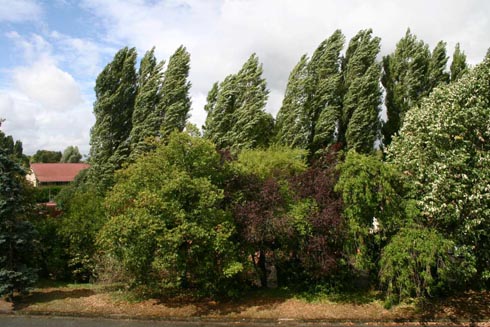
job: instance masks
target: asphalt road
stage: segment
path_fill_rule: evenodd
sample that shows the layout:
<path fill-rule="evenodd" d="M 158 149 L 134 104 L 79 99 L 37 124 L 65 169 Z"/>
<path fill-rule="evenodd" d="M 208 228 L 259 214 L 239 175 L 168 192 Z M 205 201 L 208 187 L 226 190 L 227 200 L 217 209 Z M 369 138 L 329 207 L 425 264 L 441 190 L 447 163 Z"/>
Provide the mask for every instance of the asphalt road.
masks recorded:
<path fill-rule="evenodd" d="M 98 318 L 59 317 L 53 316 L 29 316 L 7 315 L 0 315 L 0 327 L 90 327 L 178 327 L 222 327 L 226 326 L 249 327 L 267 327 L 280 325 L 295 326 L 303 326 L 307 325 L 312 326 L 309 324 L 296 324 L 292 321 L 280 321 L 268 323 L 260 322 L 250 322 L 230 321 L 214 322 L 195 320 L 197 321 L 169 321 L 147 320 L 114 319 Z"/>
<path fill-rule="evenodd" d="M 222 327 L 226 326 L 247 327 L 264 327 L 281 326 L 296 327 L 318 327 L 322 326 L 335 327 L 398 327 L 421 326 L 417 323 L 411 324 L 410 323 L 397 326 L 392 323 L 382 323 L 378 325 L 374 323 L 365 323 L 367 324 L 349 322 L 339 323 L 317 322 L 303 322 L 291 320 L 281 320 L 266 322 L 234 321 L 218 321 L 214 322 L 197 320 L 193 321 L 170 321 L 148 320 L 115 319 L 99 318 L 62 317 L 56 316 L 30 316 L 8 315 L 0 314 L 0 327 L 151 327 Z M 453 324 L 436 323 L 438 324 L 430 324 L 431 327 L 439 327 L 456 326 Z M 481 325 L 482 326 L 490 326 L 489 322 Z M 480 326 L 480 324 L 475 325 Z"/>

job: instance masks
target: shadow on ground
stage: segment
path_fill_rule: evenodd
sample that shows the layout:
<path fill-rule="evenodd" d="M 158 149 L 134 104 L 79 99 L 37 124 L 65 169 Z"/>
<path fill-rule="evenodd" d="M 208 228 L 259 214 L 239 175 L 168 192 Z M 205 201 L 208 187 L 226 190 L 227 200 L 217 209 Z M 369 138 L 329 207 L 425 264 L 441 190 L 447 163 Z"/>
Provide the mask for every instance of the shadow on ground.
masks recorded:
<path fill-rule="evenodd" d="M 292 297 L 282 291 L 279 295 L 269 291 L 263 292 L 259 291 L 251 292 L 238 299 L 222 300 L 221 301 L 186 298 L 179 299 L 173 298 L 161 298 L 154 304 L 161 305 L 171 308 L 179 308 L 191 304 L 196 308 L 196 314 L 199 316 L 207 316 L 211 315 L 216 316 L 223 316 L 233 314 L 238 314 L 252 308 L 257 312 L 272 310 Z"/>
<path fill-rule="evenodd" d="M 430 321 L 438 319 L 448 319 L 455 323 L 460 323 L 464 321 L 476 322 L 481 321 L 485 321 L 490 319 L 490 292 L 486 291 L 487 292 L 468 292 L 446 299 L 435 299 L 430 302 L 421 303 L 417 308 L 417 310 L 420 321 Z"/>
<path fill-rule="evenodd" d="M 95 291 L 90 289 L 69 289 L 65 290 L 55 289 L 40 289 L 42 290 L 32 292 L 27 295 L 14 297 L 14 310 L 21 310 L 26 308 L 33 304 L 45 303 L 57 300 L 61 300 L 77 298 L 88 297 L 95 294 Z"/>

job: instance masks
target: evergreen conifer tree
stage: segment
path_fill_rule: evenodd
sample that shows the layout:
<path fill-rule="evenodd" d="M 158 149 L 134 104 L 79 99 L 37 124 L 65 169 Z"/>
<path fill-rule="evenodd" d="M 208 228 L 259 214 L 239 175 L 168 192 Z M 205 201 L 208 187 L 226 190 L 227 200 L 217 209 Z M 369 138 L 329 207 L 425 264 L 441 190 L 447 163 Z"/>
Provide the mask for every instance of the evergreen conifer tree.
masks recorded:
<path fill-rule="evenodd" d="M 36 280 L 37 276 L 33 258 L 36 252 L 35 245 L 36 232 L 33 226 L 27 219 L 33 207 L 32 199 L 27 191 L 25 176 L 26 172 L 19 163 L 23 160 L 23 155 L 18 153 L 19 147 L 18 142 L 7 147 L 8 137 L 0 130 L 0 296 L 6 295 L 11 299 L 15 291 L 25 292 Z"/>

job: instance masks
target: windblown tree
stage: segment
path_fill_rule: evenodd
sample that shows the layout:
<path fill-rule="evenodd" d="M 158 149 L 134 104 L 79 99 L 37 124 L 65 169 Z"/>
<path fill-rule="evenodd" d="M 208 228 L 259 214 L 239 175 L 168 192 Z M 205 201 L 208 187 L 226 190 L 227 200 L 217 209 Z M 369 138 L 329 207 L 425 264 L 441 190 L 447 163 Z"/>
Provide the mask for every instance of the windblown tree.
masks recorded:
<path fill-rule="evenodd" d="M 307 93 L 305 89 L 308 76 L 308 57 L 304 54 L 298 63 L 294 68 L 290 74 L 282 105 L 277 115 L 275 128 L 276 132 L 275 137 L 275 142 L 282 145 L 304 149 L 308 148 L 309 142 L 309 118 L 306 111 L 306 103 Z"/>
<path fill-rule="evenodd" d="M 181 45 L 170 58 L 167 68 L 164 74 L 164 80 L 160 91 L 161 95 L 158 105 L 157 112 L 157 117 L 161 119 L 159 123 L 161 136 L 166 138 L 173 130 L 182 131 L 185 127 L 191 107 L 189 92 L 191 84 L 188 80 L 188 76 L 190 68 L 190 56 L 185 47 Z"/>
<path fill-rule="evenodd" d="M 383 58 L 383 74 L 381 80 L 386 92 L 385 103 L 387 110 L 387 120 L 382 129 L 385 145 L 390 144 L 393 136 L 397 133 L 401 126 L 405 115 L 408 110 L 419 103 L 421 98 L 427 94 L 427 87 L 429 68 L 429 64 L 431 56 L 428 46 L 423 41 L 419 40 L 408 29 L 405 35 L 397 44 L 394 53 L 388 55 Z"/>
<path fill-rule="evenodd" d="M 334 142 L 336 130 L 341 108 L 341 91 L 340 52 L 343 48 L 344 38 L 340 30 L 336 30 L 332 35 L 320 44 L 309 61 L 306 55 L 302 56 L 300 60 L 290 75 L 282 106 L 278 113 L 276 129 L 276 142 L 283 145 L 307 149 L 313 152 Z"/>
<path fill-rule="evenodd" d="M 379 115 L 381 100 L 381 90 L 379 85 L 380 71 L 380 66 L 376 61 L 376 57 L 380 50 L 380 37 L 372 37 L 372 30 L 367 30 L 362 30 L 350 40 L 345 56 L 342 69 L 343 77 L 343 85 L 344 91 L 342 113 L 339 126 L 339 140 L 346 143 L 347 149 L 353 149 L 361 153 L 370 153 L 374 148 L 374 143 L 378 135 L 379 127 Z"/>
<path fill-rule="evenodd" d="M 342 77 L 340 69 L 341 58 L 340 53 L 344 45 L 345 38 L 340 30 L 336 30 L 329 38 L 322 42 L 313 54 L 312 58 L 308 65 L 308 73 L 307 90 L 308 98 L 306 107 L 309 118 L 310 116 L 309 149 L 312 153 L 333 143 L 335 134 L 341 114 L 342 92 L 341 94 L 342 82 Z"/>
<path fill-rule="evenodd" d="M 19 164 L 22 160 L 16 152 L 15 144 L 6 139 L 10 138 L 0 131 L 0 296 L 6 295 L 11 299 L 15 291 L 24 292 L 36 281 L 37 277 L 34 261 L 36 250 L 35 242 L 36 232 L 33 225 L 27 220 L 33 208 L 33 202 L 28 192 L 25 177 L 26 172 Z M 9 142 L 12 146 L 5 146 Z"/>
<path fill-rule="evenodd" d="M 149 149 L 149 145 L 144 141 L 149 137 L 157 136 L 159 132 L 163 113 L 156 110 L 162 106 L 158 106 L 161 97 L 160 90 L 163 78 L 162 68 L 165 62 L 157 62 L 154 53 L 154 48 L 153 48 L 145 54 L 141 61 L 138 76 L 138 88 L 135 100 L 134 110 L 132 116 L 132 127 L 130 135 L 131 149 L 131 157 L 133 158 Z"/>
<path fill-rule="evenodd" d="M 271 115 L 265 112 L 265 107 L 268 96 L 268 92 L 265 80 L 262 76 L 262 67 L 256 55 L 252 54 L 237 74 L 228 76 L 218 87 L 214 86 L 208 96 L 208 103 L 206 107 L 208 114 L 205 126 L 205 137 L 211 140 L 220 148 L 244 149 L 249 148 L 263 147 L 268 145 L 273 132 L 273 119 Z"/>
<path fill-rule="evenodd" d="M 278 114 L 275 141 L 280 144 L 307 149 L 313 154 L 319 150 L 324 149 L 336 142 L 343 142 L 345 146 L 364 152 L 371 152 L 378 134 L 379 124 L 378 116 L 381 99 L 381 91 L 378 84 L 380 72 L 380 68 L 376 60 L 380 45 L 380 39 L 372 36 L 372 30 L 361 30 L 350 42 L 344 59 L 340 55 L 346 38 L 338 29 L 328 38 L 321 43 L 315 51 L 310 61 L 304 55 L 291 74 L 283 104 Z"/>
<path fill-rule="evenodd" d="M 448 59 L 449 59 L 446 52 L 446 43 L 442 41 L 439 41 L 433 50 L 431 56 L 429 63 L 429 72 L 427 89 L 427 93 L 429 93 L 436 87 L 440 85 L 449 83 L 450 77 L 449 73 L 446 70 Z"/>
<path fill-rule="evenodd" d="M 236 109 L 233 129 L 231 133 L 231 142 L 235 148 L 251 148 L 264 147 L 268 145 L 273 132 L 273 119 L 271 115 L 265 112 L 265 106 L 267 102 L 269 92 L 266 86 L 266 80 L 262 77 L 263 71 L 262 66 L 254 53 L 247 61 L 237 75 L 237 87 L 239 91 L 237 99 L 239 105 Z"/>
<path fill-rule="evenodd" d="M 450 78 L 451 82 L 453 82 L 457 80 L 462 76 L 468 71 L 468 66 L 466 62 L 466 56 L 464 52 L 460 50 L 460 45 L 461 44 L 457 43 L 454 50 L 450 67 Z"/>
<path fill-rule="evenodd" d="M 91 179 L 98 187 L 102 193 L 113 184 L 113 174 L 115 170 L 120 168 L 127 158 L 130 150 L 129 137 L 132 126 L 132 118 L 137 86 L 137 76 L 135 68 L 137 54 L 135 49 L 126 47 L 117 52 L 112 62 L 107 65 L 97 78 L 95 88 L 96 100 L 94 106 L 94 112 L 96 121 L 91 131 L 90 149 Z"/>
<path fill-rule="evenodd" d="M 236 75 L 229 75 L 219 85 L 215 83 L 209 93 L 207 99 L 208 101 L 205 107 L 207 114 L 204 130 L 204 137 L 212 141 L 218 148 L 223 149 L 229 147 L 231 143 L 229 140 L 229 133 L 232 127 L 233 119 L 233 115 L 235 110 L 236 96 L 238 92 L 235 86 Z"/>

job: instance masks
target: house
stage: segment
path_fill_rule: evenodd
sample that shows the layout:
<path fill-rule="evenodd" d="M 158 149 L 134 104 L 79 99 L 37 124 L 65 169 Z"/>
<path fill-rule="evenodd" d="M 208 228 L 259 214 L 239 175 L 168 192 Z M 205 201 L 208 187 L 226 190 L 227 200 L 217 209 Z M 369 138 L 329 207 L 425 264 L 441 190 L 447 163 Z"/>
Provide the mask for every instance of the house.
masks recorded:
<path fill-rule="evenodd" d="M 30 174 L 26 177 L 28 181 L 32 183 L 36 187 L 56 185 L 64 185 L 68 184 L 74 180 L 77 174 L 81 171 L 90 167 L 90 165 L 85 163 L 34 163 L 30 165 L 31 170 Z"/>

